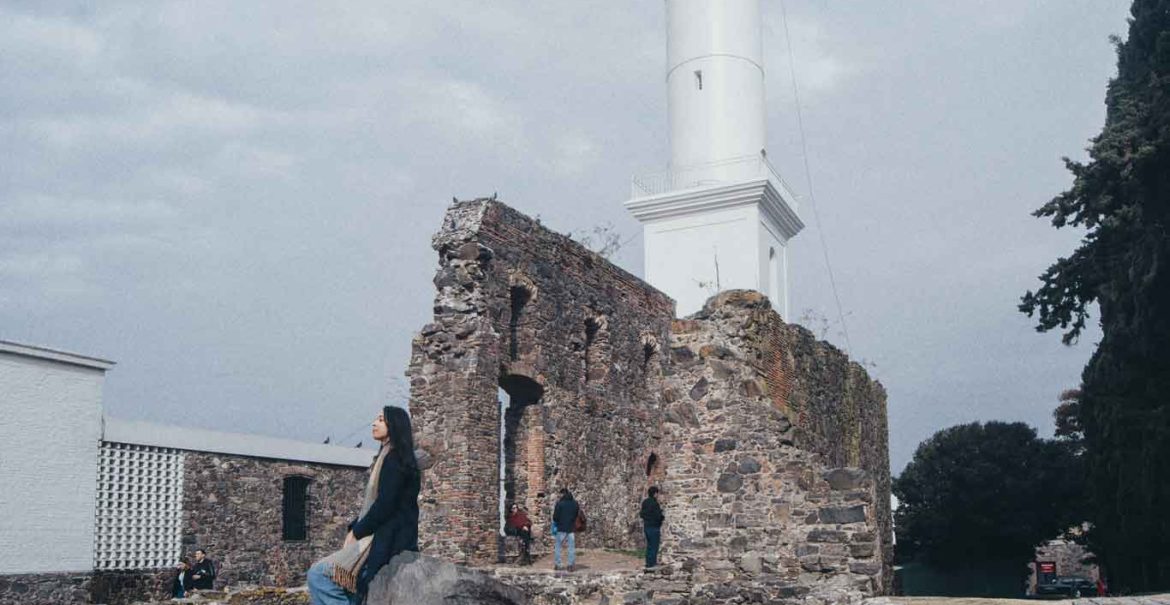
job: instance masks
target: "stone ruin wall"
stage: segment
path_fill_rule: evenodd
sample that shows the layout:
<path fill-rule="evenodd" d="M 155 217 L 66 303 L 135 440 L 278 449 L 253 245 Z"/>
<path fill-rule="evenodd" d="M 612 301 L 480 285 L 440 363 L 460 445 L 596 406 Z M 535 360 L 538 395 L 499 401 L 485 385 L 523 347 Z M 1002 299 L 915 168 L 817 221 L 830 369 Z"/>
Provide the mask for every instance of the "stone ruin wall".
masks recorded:
<path fill-rule="evenodd" d="M 673 303 L 659 292 L 569 240 L 495 201 L 479 200 L 452 205 L 433 244 L 439 254 L 434 319 L 415 339 L 408 373 L 412 387 L 411 406 L 418 442 L 433 461 L 424 478 L 421 529 L 424 552 L 462 562 L 490 562 L 497 554 L 498 387 L 509 389 L 514 403 L 508 414 L 508 499 L 526 504 L 545 540 L 550 509 L 560 486 L 571 487 L 590 517 L 591 531 L 578 538 L 584 547 L 634 548 L 643 545 L 637 507 L 647 485 L 661 485 L 668 519 L 664 534 L 664 559 L 684 565 L 688 584 L 715 593 L 730 580 L 752 583 L 759 594 L 782 599 L 829 588 L 880 594 L 890 585 L 889 473 L 884 389 L 842 353 L 798 326 L 784 324 L 761 293 L 741 291 L 723 293 L 692 319 L 673 320 Z"/>
<path fill-rule="evenodd" d="M 635 548 L 642 537 L 635 513 L 648 482 L 646 461 L 662 431 L 657 402 L 663 362 L 659 343 L 666 342 L 674 305 L 669 298 L 567 238 L 501 204 L 482 200 L 453 205 L 432 243 L 439 256 L 433 319 L 415 339 L 408 372 L 417 442 L 434 463 L 426 472 L 421 500 L 420 535 L 424 551 L 465 563 L 494 560 L 497 554 L 499 418 L 497 389 L 508 391 L 511 403 L 506 413 L 507 500 L 525 505 L 532 517 L 537 537 L 547 542 L 550 511 L 561 486 L 572 490 L 589 518 L 590 530 L 577 539 L 582 547 Z"/>
<path fill-rule="evenodd" d="M 815 343 L 803 328 L 784 324 L 761 293 L 731 290 L 709 300 L 701 313 L 675 322 L 670 347 L 674 373 L 664 381 L 666 448 L 661 457 L 666 466 L 664 485 L 668 521 L 664 533 L 664 550 L 671 559 L 691 561 L 693 582 L 755 584 L 770 598 L 787 598 L 830 589 L 882 593 L 888 584 L 888 507 L 888 494 L 880 496 L 889 465 L 861 468 L 862 452 L 847 445 L 835 447 L 846 455 L 839 461 L 802 445 L 800 441 L 815 442 L 817 424 L 801 425 L 801 409 L 837 405 L 836 415 L 846 406 L 884 416 L 884 395 L 878 385 L 867 380 L 852 387 L 874 398 L 819 400 L 850 382 L 831 368 L 849 366 L 843 354 L 824 343 Z M 818 364 L 830 370 L 814 373 L 797 370 L 804 364 Z M 884 432 L 873 450 L 885 451 Z M 852 431 L 866 433 L 853 417 Z"/>

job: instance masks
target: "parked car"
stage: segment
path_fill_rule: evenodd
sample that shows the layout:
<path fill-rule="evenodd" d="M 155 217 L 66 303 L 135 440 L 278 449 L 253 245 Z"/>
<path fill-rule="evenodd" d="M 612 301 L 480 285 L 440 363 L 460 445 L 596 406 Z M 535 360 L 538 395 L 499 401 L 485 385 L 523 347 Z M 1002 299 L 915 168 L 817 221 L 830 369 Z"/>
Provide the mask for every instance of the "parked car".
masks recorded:
<path fill-rule="evenodd" d="M 1070 597 L 1095 596 L 1097 591 L 1095 582 L 1087 578 L 1071 576 L 1061 576 L 1048 583 L 1038 584 L 1036 590 L 1036 596 L 1061 596 Z"/>

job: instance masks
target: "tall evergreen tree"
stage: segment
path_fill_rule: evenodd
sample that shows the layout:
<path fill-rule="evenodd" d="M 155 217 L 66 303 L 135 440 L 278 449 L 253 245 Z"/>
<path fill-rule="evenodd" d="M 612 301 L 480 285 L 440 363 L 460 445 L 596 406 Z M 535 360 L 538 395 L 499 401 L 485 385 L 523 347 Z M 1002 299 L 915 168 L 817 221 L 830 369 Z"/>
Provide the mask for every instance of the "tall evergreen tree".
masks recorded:
<path fill-rule="evenodd" d="M 1072 187 L 1039 209 L 1035 215 L 1050 218 L 1054 227 L 1080 226 L 1088 233 L 1070 257 L 1059 259 L 1040 276 L 1042 287 L 1024 296 L 1019 309 L 1038 318 L 1037 330 L 1063 329 L 1066 344 L 1080 336 L 1093 301 L 1099 305 L 1103 337 L 1085 369 L 1077 413 L 1083 435 L 1090 492 L 1091 547 L 1104 564 L 1113 587 L 1122 590 L 1156 590 L 1170 588 L 1170 236 L 1167 229 L 1170 212 L 1170 0 L 1134 0 L 1127 40 L 1117 40 L 1118 74 L 1108 85 L 1106 122 L 1101 133 L 1092 140 L 1087 164 L 1064 160 L 1075 178 Z"/>

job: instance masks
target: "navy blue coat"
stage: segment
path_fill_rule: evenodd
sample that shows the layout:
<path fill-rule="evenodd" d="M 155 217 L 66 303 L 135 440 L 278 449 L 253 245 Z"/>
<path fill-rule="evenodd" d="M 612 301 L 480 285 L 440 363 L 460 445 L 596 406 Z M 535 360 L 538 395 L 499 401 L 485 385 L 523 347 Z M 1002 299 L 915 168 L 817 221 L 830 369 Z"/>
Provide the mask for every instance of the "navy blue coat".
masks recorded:
<path fill-rule="evenodd" d="M 384 460 L 379 477 L 378 492 L 369 510 L 351 525 L 355 538 L 359 539 L 372 535 L 373 541 L 369 555 L 358 577 L 358 594 L 365 594 L 369 581 L 396 555 L 404 551 L 418 551 L 418 496 L 420 489 L 420 475 L 418 470 L 404 467 L 391 453 Z"/>
<path fill-rule="evenodd" d="M 573 499 L 567 499 L 563 497 L 554 506 L 553 520 L 559 533 L 575 533 L 575 525 L 579 510 L 579 504 Z"/>

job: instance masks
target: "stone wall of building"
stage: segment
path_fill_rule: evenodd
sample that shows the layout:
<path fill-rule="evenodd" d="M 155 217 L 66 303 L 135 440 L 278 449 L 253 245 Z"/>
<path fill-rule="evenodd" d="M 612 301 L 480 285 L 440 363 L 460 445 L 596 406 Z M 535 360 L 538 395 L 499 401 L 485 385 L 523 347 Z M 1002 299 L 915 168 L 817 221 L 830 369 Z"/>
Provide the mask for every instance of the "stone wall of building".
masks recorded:
<path fill-rule="evenodd" d="M 89 586 L 92 574 L 84 573 L 61 574 L 47 573 L 36 574 L 8 574 L 0 575 L 0 605 L 65 605 L 77 603 L 89 603 Z"/>
<path fill-rule="evenodd" d="M 590 519 L 590 531 L 578 538 L 582 546 L 633 547 L 641 539 L 635 513 L 647 482 L 646 461 L 660 434 L 659 385 L 664 364 L 658 345 L 666 341 L 674 303 L 666 296 L 579 245 L 498 202 L 480 200 L 453 205 L 433 243 L 439 257 L 433 319 L 415 339 L 408 374 L 412 385 L 411 404 L 419 444 L 435 462 L 424 477 L 421 530 L 424 551 L 459 561 L 485 561 L 497 556 L 500 390 L 506 391 L 506 500 L 527 506 L 539 537 L 547 539 L 550 512 L 559 488 L 571 488 Z"/>
<path fill-rule="evenodd" d="M 168 570 L 132 571 L 99 571 L 94 573 L 90 579 L 89 586 L 90 603 L 98 603 L 108 605 L 124 605 L 154 599 L 165 599 L 171 595 L 172 583 L 176 575 L 176 571 Z"/>
<path fill-rule="evenodd" d="M 892 581 L 893 532 L 889 499 L 890 487 L 886 393 L 881 384 L 871 379 L 864 368 L 831 344 L 818 340 L 804 327 L 783 322 L 756 292 L 726 293 L 716 299 L 695 317 L 723 332 L 723 339 L 734 335 L 741 349 L 749 352 L 741 361 L 752 370 L 743 380 L 740 391 L 750 395 L 762 393 L 792 426 L 791 445 L 801 450 L 817 454 L 819 462 L 829 467 L 862 468 L 873 483 L 875 497 L 870 506 L 884 566 L 883 586 L 889 586 Z"/>
<path fill-rule="evenodd" d="M 674 371 L 665 381 L 664 400 L 668 402 L 663 451 L 657 453 L 665 468 L 662 483 L 667 524 L 664 529 L 664 557 L 693 560 L 712 582 L 759 581 L 775 589 L 775 596 L 800 588 L 806 591 L 826 583 L 870 594 L 883 592 L 886 582 L 877 482 L 870 471 L 852 466 L 835 467 L 827 456 L 797 446 L 801 433 L 794 409 L 776 402 L 787 393 L 776 393 L 776 373 L 768 375 L 769 356 L 786 357 L 789 368 L 795 355 L 775 333 L 786 330 L 764 296 L 752 291 L 730 291 L 710 299 L 700 314 L 675 322 L 670 347 Z M 805 375 L 784 368 L 791 392 L 811 381 Z M 822 358 L 835 352 L 820 350 Z"/>
<path fill-rule="evenodd" d="M 183 490 L 183 555 L 192 559 L 195 548 L 203 548 L 218 565 L 217 587 L 244 583 L 274 586 L 288 586 L 303 583 L 305 573 L 311 563 L 341 547 L 348 523 L 359 513 L 368 473 L 367 469 L 311 463 L 301 463 L 223 454 L 187 452 Z M 284 479 L 290 476 L 309 477 L 307 539 L 302 541 L 282 540 L 282 499 Z"/>

